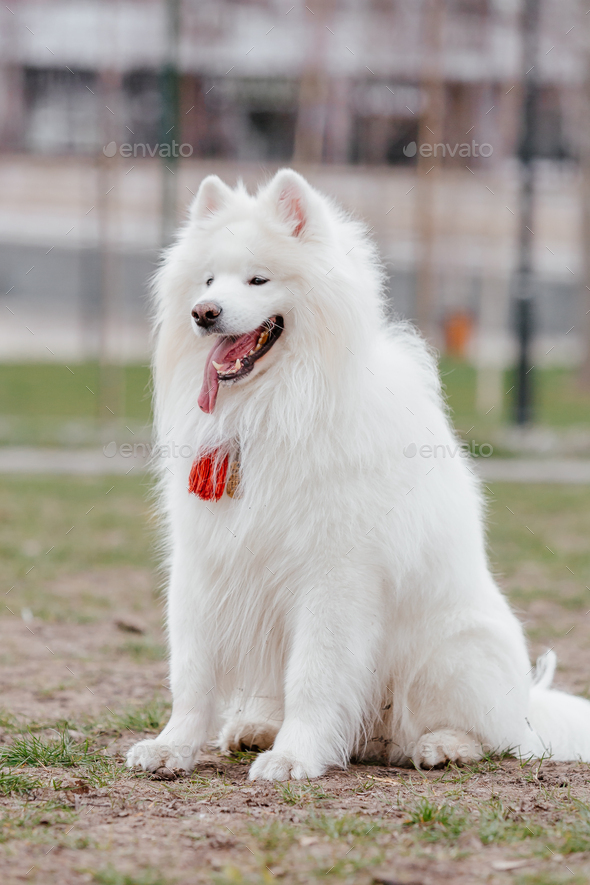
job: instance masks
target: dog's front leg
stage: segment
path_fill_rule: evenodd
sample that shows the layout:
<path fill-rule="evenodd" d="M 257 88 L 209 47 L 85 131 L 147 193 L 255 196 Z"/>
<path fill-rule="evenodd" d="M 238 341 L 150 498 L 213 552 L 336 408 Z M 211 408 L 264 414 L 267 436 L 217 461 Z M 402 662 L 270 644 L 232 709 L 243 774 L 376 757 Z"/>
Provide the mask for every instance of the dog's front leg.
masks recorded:
<path fill-rule="evenodd" d="M 128 752 L 126 765 L 154 771 L 161 767 L 191 771 L 196 761 L 199 750 L 210 735 L 214 712 L 215 696 L 214 639 L 207 627 L 206 612 L 199 595 L 194 576 L 187 578 L 177 569 L 172 573 L 168 596 L 168 628 L 170 648 L 170 680 L 173 704 L 171 717 L 159 737 L 138 742 Z"/>
<path fill-rule="evenodd" d="M 381 646 L 382 622 L 376 615 L 379 591 L 368 589 L 366 576 L 353 581 L 347 573 L 346 584 L 337 586 L 334 579 L 299 599 L 285 681 L 285 717 L 272 749 L 260 755 L 251 767 L 250 779 L 279 780 L 319 777 L 331 766 L 345 766 L 358 739 L 363 720 L 374 702 L 377 692 L 377 676 L 375 670 Z"/>

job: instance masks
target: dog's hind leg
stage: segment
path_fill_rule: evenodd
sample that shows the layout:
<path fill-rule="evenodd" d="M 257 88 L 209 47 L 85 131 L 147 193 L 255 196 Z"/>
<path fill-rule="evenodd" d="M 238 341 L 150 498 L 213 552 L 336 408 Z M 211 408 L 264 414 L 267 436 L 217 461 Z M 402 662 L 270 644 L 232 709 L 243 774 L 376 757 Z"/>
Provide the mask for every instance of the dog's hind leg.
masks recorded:
<path fill-rule="evenodd" d="M 504 619 L 476 614 L 463 613 L 448 622 L 440 618 L 437 624 L 441 638 L 430 645 L 428 654 L 406 684 L 398 687 L 396 702 L 397 727 L 394 736 L 395 748 L 389 757 L 396 762 L 412 762 L 419 767 L 432 767 L 448 762 L 468 763 L 477 760 L 487 753 L 504 752 L 518 747 L 526 727 L 530 665 L 519 626 L 509 613 Z"/>
<path fill-rule="evenodd" d="M 481 759 L 485 752 L 479 740 L 458 729 L 442 729 L 432 732 L 428 732 L 421 737 L 415 747 L 411 758 L 417 768 L 432 768 L 447 762 L 456 762 L 464 764 Z"/>
<path fill-rule="evenodd" d="M 268 750 L 272 745 L 283 719 L 282 708 L 282 702 L 276 698 L 264 696 L 256 696 L 245 700 L 239 695 L 233 700 L 225 717 L 225 723 L 222 728 L 218 740 L 220 749 L 227 752 L 249 749 Z"/>

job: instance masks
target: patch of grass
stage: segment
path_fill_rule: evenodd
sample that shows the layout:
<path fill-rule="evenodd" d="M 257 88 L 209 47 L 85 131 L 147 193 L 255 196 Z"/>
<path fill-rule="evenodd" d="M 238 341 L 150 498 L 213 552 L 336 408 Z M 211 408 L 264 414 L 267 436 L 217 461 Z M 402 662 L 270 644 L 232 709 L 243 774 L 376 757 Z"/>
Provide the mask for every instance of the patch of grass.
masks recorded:
<path fill-rule="evenodd" d="M 453 763 L 447 763 L 440 781 L 449 780 L 448 775 L 451 775 L 451 782 L 458 783 L 462 783 L 468 780 L 475 775 L 484 775 L 502 771 L 503 764 L 504 760 L 513 758 L 514 754 L 511 750 L 504 750 L 497 753 L 484 753 L 479 760 L 459 766 Z"/>
<path fill-rule="evenodd" d="M 163 660 L 167 654 L 164 646 L 149 640 L 143 639 L 129 640 L 116 648 L 118 654 L 129 656 L 137 662 Z"/>
<path fill-rule="evenodd" d="M 501 800 L 494 798 L 480 805 L 478 835 L 483 844 L 521 841 L 532 838 L 546 838 L 547 832 L 545 828 L 531 820 L 524 819 L 510 807 L 505 807 Z"/>
<path fill-rule="evenodd" d="M 188 778 L 184 778 L 179 781 L 175 782 L 171 788 L 176 793 L 182 793 L 187 796 L 196 797 L 200 800 L 218 800 L 237 788 L 227 779 L 223 773 L 217 772 L 216 776 L 208 777 L 195 772 Z"/>
<path fill-rule="evenodd" d="M 319 878 L 337 878 L 337 881 L 348 882 L 353 882 L 357 881 L 355 875 L 371 867 L 377 866 L 383 862 L 384 853 L 380 850 L 370 853 L 364 852 L 360 854 L 354 850 L 357 846 L 353 846 L 348 848 L 343 857 L 336 859 L 328 868 L 325 862 L 320 865 L 314 873 Z"/>
<path fill-rule="evenodd" d="M 12 772 L 8 770 L 2 770 L 0 773 L 0 794 L 6 795 L 16 794 L 25 795 L 42 785 L 38 779 L 30 777 L 25 774 L 18 772 Z"/>
<path fill-rule="evenodd" d="M 235 750 L 230 752 L 227 758 L 232 762 L 240 764 L 251 764 L 256 758 L 258 754 L 256 751 L 250 750 Z"/>
<path fill-rule="evenodd" d="M 124 598 L 127 605 L 139 611 L 154 604 L 149 590 L 155 558 L 147 497 L 147 480 L 134 476 L 98 477 L 34 476 L 3 475 L 0 479 L 0 582 L 6 589 L 1 617 L 20 618 L 22 608 L 29 608 L 35 618 L 47 621 L 89 622 L 111 616 L 112 609 Z"/>
<path fill-rule="evenodd" d="M 0 820 L 0 842 L 7 842 L 13 839 L 36 840 L 47 841 L 48 838 L 55 839 L 55 834 L 49 832 L 50 828 L 70 824 L 75 816 L 75 811 L 56 800 L 42 803 L 27 803 L 16 811 L 7 811 Z"/>
<path fill-rule="evenodd" d="M 586 486 L 518 485 L 495 483 L 490 486 L 493 496 L 489 502 L 489 546 L 493 565 L 501 567 L 502 581 L 512 601 L 525 608 L 535 599 L 548 600 L 570 611 L 590 609 L 590 593 L 586 588 L 590 583 L 590 548 L 586 540 L 590 534 L 590 488 Z"/>
<path fill-rule="evenodd" d="M 19 729 L 17 721 L 15 716 L 11 713 L 3 709 L 0 709 L 0 728 L 4 731 L 18 731 Z"/>
<path fill-rule="evenodd" d="M 356 786 L 351 789 L 351 793 L 362 794 L 367 793 L 373 790 L 377 782 L 373 776 L 369 776 Z"/>
<path fill-rule="evenodd" d="M 268 885 L 272 882 L 276 882 L 276 877 L 268 869 L 263 869 L 253 877 L 243 873 L 240 869 L 233 865 L 228 865 L 218 874 L 214 874 L 212 878 L 213 885 Z"/>
<path fill-rule="evenodd" d="M 421 797 L 414 805 L 406 810 L 408 817 L 404 822 L 405 827 L 412 827 L 422 840 L 432 842 L 444 840 L 451 842 L 456 841 L 459 837 L 469 826 L 469 819 L 465 812 L 446 803 L 439 804 L 425 797 Z"/>
<path fill-rule="evenodd" d="M 68 366 L 42 363 L 0 364 L 0 414 L 5 416 L 0 425 L 0 440 L 12 444 L 51 444 L 77 441 L 86 443 L 99 439 L 99 413 L 101 373 L 97 362 L 87 362 Z M 577 386 L 575 371 L 561 368 L 535 370 L 535 418 L 540 424 L 556 427 L 590 425 L 590 396 Z M 440 359 L 440 369 L 447 399 L 458 428 L 474 428 L 480 441 L 488 428 L 511 420 L 513 403 L 510 396 L 505 396 L 501 407 L 488 418 L 478 413 L 475 406 L 477 375 L 476 369 L 467 363 L 445 356 Z M 121 420 L 121 425 L 148 425 L 151 420 L 150 385 L 150 370 L 148 366 L 133 364 L 125 366 L 107 367 L 108 377 L 103 374 L 102 379 L 111 399 L 110 408 Z M 503 377 L 503 390 L 507 391 L 513 386 L 512 373 L 508 370 Z"/>
<path fill-rule="evenodd" d="M 62 732 L 57 740 L 45 740 L 32 733 L 16 739 L 13 743 L 0 749 L 0 765 L 11 767 L 27 766 L 36 767 L 74 767 L 95 763 L 101 757 L 96 753 L 90 753 L 88 749 L 88 741 L 81 743 L 76 743 L 70 739 L 66 732 Z"/>
<path fill-rule="evenodd" d="M 111 866 L 109 866 L 101 870 L 93 872 L 93 881 L 101 885 L 166 885 L 170 880 L 164 878 L 160 872 L 154 869 L 149 868 L 135 873 L 129 873 L 118 871 Z"/>
<path fill-rule="evenodd" d="M 557 828 L 558 838 L 555 842 L 560 853 L 565 854 L 590 851 L 590 807 L 585 803 L 575 798 L 573 802 L 576 815 L 559 823 Z"/>
<path fill-rule="evenodd" d="M 280 783 L 276 783 L 275 787 L 283 802 L 289 805 L 296 805 L 325 800 L 332 797 L 323 789 L 321 785 L 310 782 L 306 784 L 296 785 L 292 782 Z"/>
<path fill-rule="evenodd" d="M 77 850 L 84 850 L 90 847 L 96 847 L 96 842 L 88 836 L 77 836 L 77 837 L 69 841 L 66 847 L 71 848 Z"/>
<path fill-rule="evenodd" d="M 298 831 L 292 825 L 283 823 L 277 819 L 264 824 L 248 824 L 248 830 L 256 840 L 260 849 L 266 852 L 277 852 L 281 854 L 287 851 L 289 847 L 293 844 L 297 836 Z"/>
<path fill-rule="evenodd" d="M 588 877 L 569 873 L 555 873 L 547 871 L 541 871 L 539 872 L 529 873 L 516 877 L 516 885 L 566 885 L 587 885 L 588 881 Z"/>
<path fill-rule="evenodd" d="M 129 774 L 128 770 L 124 764 L 107 756 L 98 755 L 95 761 L 85 764 L 84 777 L 92 787 L 97 788 L 109 787 L 120 778 Z"/>
<path fill-rule="evenodd" d="M 130 731 L 135 733 L 152 732 L 157 732 L 161 730 L 169 718 L 171 707 L 169 703 L 159 698 L 155 698 L 141 707 L 129 706 L 119 713 L 115 713 L 111 720 L 114 726 L 119 732 Z"/>
<path fill-rule="evenodd" d="M 380 822 L 359 816 L 351 815 L 345 815 L 337 817 L 324 814 L 320 815 L 313 814 L 305 821 L 310 830 L 322 833 L 333 840 L 345 839 L 351 836 L 357 841 L 368 837 L 374 839 L 382 830 Z"/>
<path fill-rule="evenodd" d="M 99 397 L 101 378 L 99 364 L 90 362 L 66 365 L 40 363 L 0 364 L 0 414 L 18 416 L 94 419 L 98 417 Z M 148 366 L 128 365 L 109 368 L 117 373 L 117 378 L 109 379 L 111 387 L 114 380 L 118 389 L 118 401 L 110 408 L 117 414 L 147 422 L 151 415 L 149 390 L 150 370 Z"/>
<path fill-rule="evenodd" d="M 542 425 L 556 427 L 590 425 L 590 396 L 577 385 L 575 370 L 562 368 L 535 369 L 534 378 L 534 420 Z M 474 366 L 446 356 L 441 358 L 439 365 L 446 396 L 456 424 L 459 428 L 475 427 L 480 441 L 485 428 L 501 422 L 506 423 L 512 420 L 514 404 L 511 396 L 504 396 L 501 410 L 496 409 L 489 419 L 476 411 L 476 394 L 477 372 Z M 503 392 L 507 391 L 514 386 L 513 372 L 509 370 L 503 374 Z"/>

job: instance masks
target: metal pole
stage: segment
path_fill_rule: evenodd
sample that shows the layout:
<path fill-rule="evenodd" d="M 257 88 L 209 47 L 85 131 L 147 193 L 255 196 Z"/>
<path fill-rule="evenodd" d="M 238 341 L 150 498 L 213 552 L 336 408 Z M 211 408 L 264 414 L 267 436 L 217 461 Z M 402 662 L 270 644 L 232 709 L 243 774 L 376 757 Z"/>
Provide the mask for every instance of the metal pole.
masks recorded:
<path fill-rule="evenodd" d="M 442 143 L 443 139 L 445 103 L 445 89 L 442 66 L 442 34 L 446 9 L 443 0 L 426 0 L 422 9 L 422 63 L 421 98 L 425 105 L 421 110 L 418 134 L 419 147 L 426 143 L 434 147 L 430 157 L 424 157 L 419 149 L 417 160 L 416 221 L 419 244 L 419 255 L 416 273 L 416 322 L 423 335 L 432 342 L 436 337 L 437 285 L 436 248 L 437 233 L 436 226 L 436 203 L 440 179 L 441 156 L 434 146 Z"/>
<path fill-rule="evenodd" d="M 539 34 L 539 0 L 524 0 L 522 23 L 523 61 L 523 81 L 522 135 L 519 150 L 520 174 L 519 257 L 516 282 L 515 315 L 515 328 L 518 344 L 516 384 L 515 420 L 520 426 L 530 422 L 533 412 L 533 382 L 531 357 L 530 353 L 535 321 L 533 281 L 533 229 L 535 186 L 534 163 L 536 145 L 538 78 L 537 61 Z"/>
<path fill-rule="evenodd" d="M 121 353 L 117 354 L 114 333 L 117 327 L 117 301 L 120 295 L 120 257 L 115 246 L 117 238 L 116 212 L 117 196 L 116 187 L 119 167 L 118 154 L 109 157 L 100 149 L 96 160 L 98 192 L 97 201 L 99 268 L 100 287 L 99 340 L 98 412 L 100 423 L 108 424 L 121 416 L 124 398 L 124 371 L 120 361 Z M 100 92 L 103 108 L 101 112 L 102 120 L 101 133 L 104 146 L 116 142 L 119 132 L 121 112 L 121 97 L 122 85 L 120 71 L 110 67 L 100 72 Z"/>
<path fill-rule="evenodd" d="M 582 250 L 582 281 L 580 295 L 581 328 L 585 353 L 578 375 L 579 386 L 587 392 L 590 388 L 590 16 L 586 15 L 585 5 L 583 11 L 580 15 L 585 27 L 583 47 L 584 77 L 579 97 L 579 106 L 578 139 L 580 164 L 582 223 L 581 228 Z"/>
<path fill-rule="evenodd" d="M 179 37 L 180 37 L 181 0 L 165 0 L 167 23 L 167 41 L 166 54 L 160 77 L 160 83 L 162 107 L 161 113 L 160 153 L 162 160 L 162 215 L 161 219 L 162 243 L 166 247 L 171 241 L 177 224 L 177 183 L 179 150 L 181 138 L 180 111 Z"/>

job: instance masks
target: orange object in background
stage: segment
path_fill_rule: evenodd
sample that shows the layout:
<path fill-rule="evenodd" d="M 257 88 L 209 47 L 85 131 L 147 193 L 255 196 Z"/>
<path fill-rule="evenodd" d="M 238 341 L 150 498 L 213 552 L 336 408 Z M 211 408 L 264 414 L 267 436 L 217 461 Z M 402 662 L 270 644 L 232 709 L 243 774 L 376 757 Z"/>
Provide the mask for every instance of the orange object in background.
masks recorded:
<path fill-rule="evenodd" d="M 447 354 L 455 357 L 462 358 L 466 356 L 468 346 L 471 340 L 474 329 L 474 318 L 470 312 L 463 310 L 457 310 L 449 313 L 445 318 L 443 327 L 444 331 L 445 351 Z"/>

